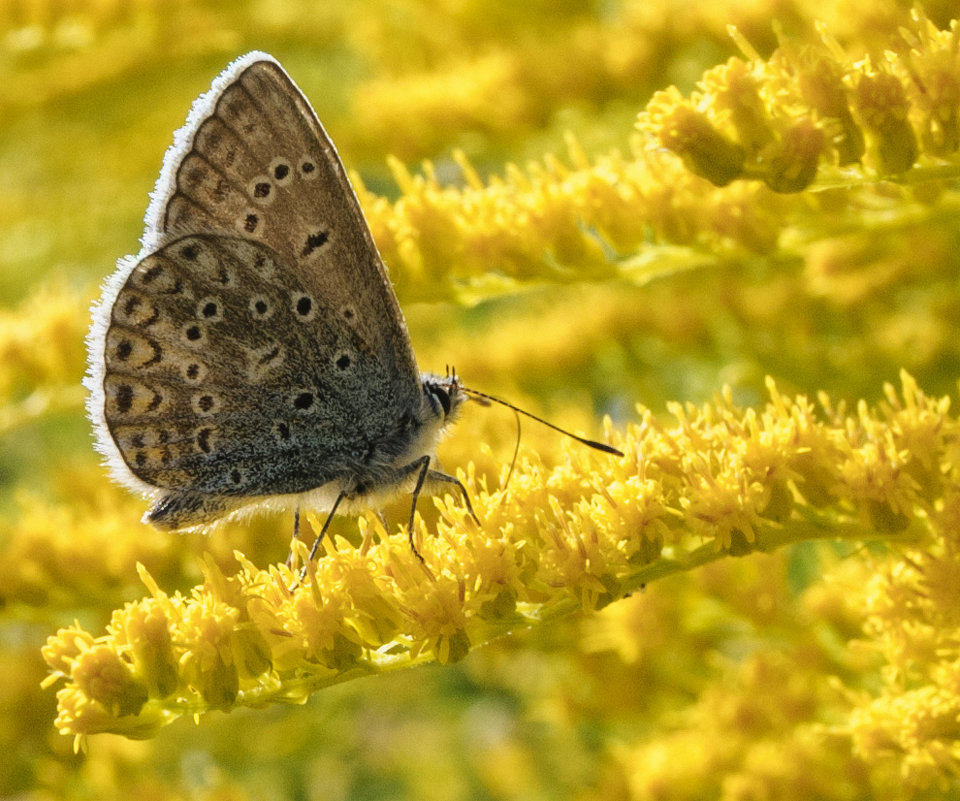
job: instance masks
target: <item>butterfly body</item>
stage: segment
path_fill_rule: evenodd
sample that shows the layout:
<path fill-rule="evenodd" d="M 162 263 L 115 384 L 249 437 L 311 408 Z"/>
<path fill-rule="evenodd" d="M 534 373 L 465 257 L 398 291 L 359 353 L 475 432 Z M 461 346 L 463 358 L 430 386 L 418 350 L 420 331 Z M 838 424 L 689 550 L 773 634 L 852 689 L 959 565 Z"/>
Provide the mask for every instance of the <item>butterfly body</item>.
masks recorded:
<path fill-rule="evenodd" d="M 354 193 L 335 150 L 306 99 L 276 61 L 258 52 L 235 61 L 197 101 L 167 156 L 147 213 L 142 252 L 122 261 L 105 286 L 89 336 L 88 408 L 100 448 L 118 479 L 156 499 L 145 518 L 159 527 L 174 529 L 203 525 L 251 505 L 304 506 L 321 509 L 379 506 L 387 497 L 436 481 L 459 483 L 432 468 L 437 441 L 465 398 L 456 378 L 419 373 L 401 311 Z"/>

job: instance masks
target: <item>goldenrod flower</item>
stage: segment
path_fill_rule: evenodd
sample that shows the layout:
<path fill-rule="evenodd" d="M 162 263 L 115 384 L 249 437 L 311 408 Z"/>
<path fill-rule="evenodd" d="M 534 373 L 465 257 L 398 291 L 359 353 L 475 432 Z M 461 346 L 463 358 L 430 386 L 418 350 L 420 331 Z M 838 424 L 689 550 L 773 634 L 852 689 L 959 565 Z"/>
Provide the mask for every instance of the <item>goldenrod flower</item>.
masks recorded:
<path fill-rule="evenodd" d="M 960 150 L 960 30 L 949 8 L 861 2 L 710 4 L 624 0 L 595 7 L 573 3 L 265 3 L 37 2 L 0 5 L 3 128 L 0 350 L 0 634 L 0 746 L 0 796 L 32 798 L 494 797 L 923 799 L 958 795 L 960 760 L 957 696 L 960 503 L 958 161 Z M 270 515 L 179 538 L 140 525 L 143 503 L 109 484 L 91 452 L 79 385 L 88 304 L 116 256 L 134 249 L 143 202 L 172 129 L 217 67 L 266 40 L 309 95 L 349 166 L 426 370 L 453 363 L 466 382 L 624 450 L 624 459 L 595 453 L 526 422 L 516 468 L 506 481 L 515 432 L 509 413 L 468 405 L 440 457 L 466 484 L 480 524 L 453 497 L 421 498 L 414 533 L 422 565 L 407 545 L 408 497 L 376 515 L 339 519 L 299 580 L 311 534 L 324 520 L 306 515 L 295 568 L 284 565 L 291 520 Z"/>
<path fill-rule="evenodd" d="M 739 555 L 821 537 L 914 542 L 938 537 L 928 515 L 940 502 L 946 485 L 913 478 L 956 472 L 954 441 L 960 441 L 960 422 L 949 415 L 946 401 L 926 398 L 905 374 L 902 398 L 889 389 L 887 406 L 875 411 L 861 404 L 855 416 L 836 415 L 825 398 L 826 420 L 804 398 L 786 399 L 769 381 L 770 403 L 761 411 L 738 409 L 728 395 L 703 408 L 673 406 L 674 426 L 658 425 L 649 414 L 614 442 L 627 454 L 621 461 L 568 450 L 565 461 L 551 470 L 527 464 L 511 488 L 490 493 L 464 475 L 483 525 L 479 528 L 448 498 L 434 538 L 421 528 L 422 566 L 401 536 L 366 535 L 357 546 L 336 538 L 324 557 L 309 565 L 303 583 L 284 565 L 260 570 L 238 553 L 239 572 L 229 577 L 207 559 L 205 582 L 186 596 L 165 594 L 145 571 L 141 572 L 152 596 L 116 611 L 104 637 L 66 628 L 44 649 L 49 666 L 70 682 L 61 692 L 60 729 L 77 734 L 112 731 L 142 735 L 181 714 L 300 698 L 309 691 L 351 678 L 433 659 L 445 664 L 463 658 L 475 645 L 573 609 L 598 609 L 660 577 L 733 554 Z"/>

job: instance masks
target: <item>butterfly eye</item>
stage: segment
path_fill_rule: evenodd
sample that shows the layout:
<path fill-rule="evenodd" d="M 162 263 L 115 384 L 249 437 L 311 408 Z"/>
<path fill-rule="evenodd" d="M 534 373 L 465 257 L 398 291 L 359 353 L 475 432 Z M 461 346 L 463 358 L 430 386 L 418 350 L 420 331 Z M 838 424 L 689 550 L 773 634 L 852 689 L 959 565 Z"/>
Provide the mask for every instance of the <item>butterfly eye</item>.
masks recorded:
<path fill-rule="evenodd" d="M 450 395 L 444 388 L 432 384 L 427 387 L 429 391 L 439 403 L 443 409 L 444 418 L 449 415 L 451 408 L 451 400 Z"/>

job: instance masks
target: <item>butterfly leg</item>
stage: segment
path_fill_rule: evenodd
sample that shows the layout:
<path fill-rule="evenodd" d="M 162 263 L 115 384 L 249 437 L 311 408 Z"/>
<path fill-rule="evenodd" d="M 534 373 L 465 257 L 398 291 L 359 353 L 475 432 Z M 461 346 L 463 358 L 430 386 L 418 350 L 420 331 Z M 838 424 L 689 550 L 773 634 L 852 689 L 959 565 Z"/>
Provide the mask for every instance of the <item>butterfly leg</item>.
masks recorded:
<path fill-rule="evenodd" d="M 425 565 L 425 560 L 418 550 L 414 541 L 414 520 L 417 502 L 427 476 L 429 472 L 430 457 L 425 455 L 404 468 L 404 472 L 408 471 L 411 472 L 418 471 L 417 480 L 413 490 L 410 516 L 408 526 L 408 538 L 410 547 L 414 554 L 421 563 Z"/>
<path fill-rule="evenodd" d="M 426 476 L 430 481 L 452 484 L 459 489 L 465 507 L 472 518 L 479 526 L 481 523 L 472 506 L 468 491 L 461 481 L 455 477 L 437 470 L 430 470 Z"/>
<path fill-rule="evenodd" d="M 286 562 L 286 566 L 292 569 L 294 563 L 295 553 L 295 544 L 299 538 L 300 512 L 299 505 L 295 509 L 293 531 L 290 548 Z"/>
<path fill-rule="evenodd" d="M 350 494 L 345 491 L 341 491 L 338 495 L 330 510 L 322 528 L 320 532 L 315 539 L 305 563 L 302 567 L 297 582 L 289 589 L 293 590 L 304 580 L 309 563 L 313 561 L 318 551 L 320 545 L 332 521 L 338 507 L 342 500 Z M 299 507 L 295 516 L 295 524 L 298 525 L 299 521 Z"/>
<path fill-rule="evenodd" d="M 480 526 L 480 521 L 475 513 L 468 493 L 462 482 L 455 477 L 437 470 L 429 469 L 430 456 L 424 456 L 408 465 L 404 470 L 412 472 L 418 470 L 417 482 L 414 486 L 410 517 L 408 527 L 408 536 L 411 549 L 422 564 L 424 560 L 414 542 L 414 519 L 417 501 L 427 479 L 433 482 L 440 482 L 455 485 L 460 491 L 467 510 L 476 523 Z"/>

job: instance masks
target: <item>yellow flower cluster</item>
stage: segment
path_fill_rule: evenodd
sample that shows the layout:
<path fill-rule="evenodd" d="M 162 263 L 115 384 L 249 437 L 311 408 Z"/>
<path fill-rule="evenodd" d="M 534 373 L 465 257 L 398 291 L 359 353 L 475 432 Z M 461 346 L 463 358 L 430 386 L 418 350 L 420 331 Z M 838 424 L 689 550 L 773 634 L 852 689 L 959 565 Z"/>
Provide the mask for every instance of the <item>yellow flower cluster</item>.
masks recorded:
<path fill-rule="evenodd" d="M 855 180 L 861 165 L 872 167 L 878 177 L 904 177 L 921 156 L 920 130 L 924 156 L 956 168 L 960 129 L 957 108 L 960 86 L 956 22 L 952 30 L 939 30 L 925 19 L 917 18 L 914 32 L 904 32 L 910 45 L 899 52 L 888 51 L 882 61 L 867 58 L 853 63 L 834 42 L 825 37 L 821 46 L 783 47 L 769 60 L 760 59 L 741 38 L 741 45 L 753 59 L 749 64 L 735 58 L 703 75 L 699 91 L 686 100 L 675 87 L 656 94 L 640 120 L 640 128 L 651 133 L 663 147 L 677 153 L 692 172 L 721 187 L 736 179 L 760 179 L 776 193 L 800 192 L 813 184 L 822 165 L 846 169 L 845 180 Z"/>
<path fill-rule="evenodd" d="M 28 798 L 224 798 L 376 796 L 436 798 L 930 798 L 956 794 L 960 772 L 958 415 L 941 396 L 954 391 L 960 359 L 957 156 L 960 145 L 960 35 L 951 4 L 928 2 L 911 14 L 892 1 L 679 4 L 678 0 L 629 0 L 600 4 L 406 0 L 380 6 L 362 3 L 83 0 L 0 2 L 0 98 L 5 140 L 0 287 L 18 306 L 0 313 L 0 576 L 2 705 L 0 794 Z M 423 567 L 400 532 L 372 516 L 338 520 L 303 581 L 282 563 L 288 520 L 258 517 L 200 535 L 169 537 L 137 524 L 144 503 L 109 484 L 91 452 L 79 387 L 89 300 L 117 254 L 133 249 L 144 193 L 192 95 L 230 58 L 267 42 L 308 94 L 349 165 L 362 169 L 361 199 L 403 305 L 422 367 L 435 370 L 452 360 L 468 382 L 585 432 L 610 412 L 605 437 L 628 454 L 621 460 L 558 444 L 555 434 L 526 424 L 519 466 L 504 489 L 508 413 L 469 407 L 440 454 L 447 469 L 462 468 L 481 526 L 452 498 L 420 501 L 416 535 Z M 668 403 L 671 398 L 706 398 L 725 382 L 734 386 L 703 406 Z M 28 283 L 58 268 L 87 282 Z M 385 516 L 406 520 L 410 499 L 401 497 Z M 878 388 L 903 367 L 901 390 Z"/>
<path fill-rule="evenodd" d="M 516 629 L 578 609 L 598 609 L 654 580 L 721 558 L 818 538 L 881 539 L 895 543 L 932 540 L 931 512 L 960 485 L 959 421 L 949 415 L 947 401 L 927 399 L 905 374 L 902 399 L 889 388 L 887 404 L 875 411 L 862 404 L 853 416 L 832 408 L 825 397 L 822 419 L 805 398 L 787 399 L 770 383 L 771 400 L 763 412 L 736 408 L 728 395 L 703 408 L 674 406 L 675 426 L 662 426 L 648 413 L 622 437 L 608 433 L 627 456 L 617 460 L 569 449 L 565 462 L 550 471 L 536 463 L 524 465 L 508 491 L 489 492 L 465 475 L 482 527 L 478 526 L 448 497 L 434 538 L 420 529 L 422 566 L 400 536 L 390 537 L 369 518 L 362 522 L 358 546 L 336 539 L 299 584 L 296 572 L 282 565 L 260 570 L 238 552 L 239 572 L 228 577 L 208 559 L 203 583 L 186 596 L 166 593 L 142 570 L 151 596 L 115 612 L 105 634 L 97 637 L 76 626 L 61 630 L 43 649 L 54 682 L 61 677 L 59 729 L 78 735 L 107 731 L 145 738 L 180 714 L 302 700 L 314 689 L 357 677 L 431 660 L 447 663 L 462 658 L 471 648 Z"/>

